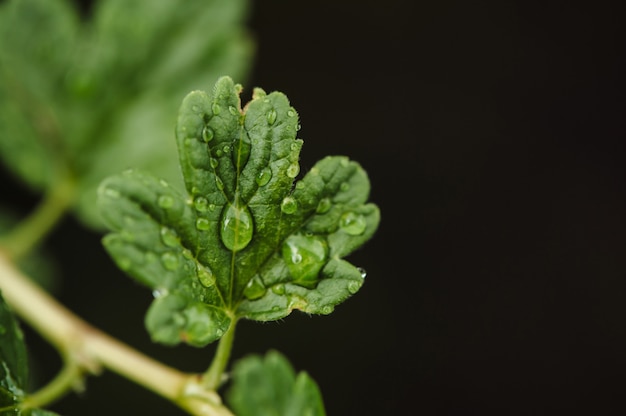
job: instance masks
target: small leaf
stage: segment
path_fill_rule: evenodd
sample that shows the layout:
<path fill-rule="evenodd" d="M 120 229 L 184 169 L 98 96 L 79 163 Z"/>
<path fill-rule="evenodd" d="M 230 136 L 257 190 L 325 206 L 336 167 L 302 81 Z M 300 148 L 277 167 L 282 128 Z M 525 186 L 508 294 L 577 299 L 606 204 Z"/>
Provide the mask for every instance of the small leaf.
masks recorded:
<path fill-rule="evenodd" d="M 103 239 L 105 247 L 121 269 L 155 291 L 157 298 L 148 312 L 147 325 L 154 340 L 168 344 L 184 341 L 194 345 L 203 345 L 220 337 L 228 328 L 233 318 L 241 317 L 263 321 L 282 318 L 295 309 L 318 314 L 328 314 L 338 304 L 359 290 L 363 282 L 363 271 L 341 259 L 369 240 L 378 226 L 380 210 L 373 204 L 366 203 L 369 193 L 369 180 L 358 163 L 341 156 L 328 157 L 320 161 L 294 187 L 302 141 L 297 139 L 298 117 L 285 95 L 278 92 L 267 94 L 257 87 L 251 101 L 242 110 L 239 95 L 242 89 L 229 77 L 221 77 L 210 95 L 198 90 L 187 95 L 180 108 L 176 135 L 186 194 L 180 193 L 165 182 L 141 171 L 130 171 L 104 180 L 98 193 L 102 217 L 113 232 Z"/>
<path fill-rule="evenodd" d="M 228 403 L 238 416 L 325 416 L 325 411 L 320 391 L 314 380 L 305 372 L 301 372 L 296 375 L 293 369 L 285 357 L 276 351 L 269 351 L 265 357 L 249 356 L 235 363 L 232 375 L 233 383 L 227 393 Z"/>

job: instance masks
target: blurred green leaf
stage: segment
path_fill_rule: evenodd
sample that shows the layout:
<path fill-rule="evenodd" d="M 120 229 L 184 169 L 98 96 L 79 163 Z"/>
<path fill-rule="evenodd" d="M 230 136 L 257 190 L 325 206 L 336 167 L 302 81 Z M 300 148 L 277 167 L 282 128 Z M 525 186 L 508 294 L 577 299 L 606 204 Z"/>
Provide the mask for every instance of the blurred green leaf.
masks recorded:
<path fill-rule="evenodd" d="M 44 411 L 39 409 L 19 410 L 18 406 L 23 400 L 25 396 L 25 387 L 28 381 L 28 366 L 27 353 L 23 336 L 17 321 L 14 317 L 12 312 L 0 293 L 0 414 L 4 415 L 27 416 L 55 416 L 55 413 Z"/>
<path fill-rule="evenodd" d="M 179 168 L 171 155 L 175 150 L 173 137 L 178 104 L 189 91 L 212 85 L 221 74 L 227 73 L 237 79 L 245 79 L 250 69 L 254 46 L 244 24 L 249 7 L 248 0 L 159 0 L 108 0 L 95 2 L 92 17 L 83 21 L 68 0 L 10 0 L 0 4 L 0 154 L 5 164 L 34 189 L 42 190 L 56 181 L 63 170 L 69 170 L 77 182 L 78 191 L 75 212 L 88 225 L 98 228 L 102 226 L 95 207 L 97 185 L 104 177 L 130 167 L 138 167 L 174 182 L 180 179 Z"/>
<path fill-rule="evenodd" d="M 239 416 L 325 416 L 325 411 L 320 391 L 314 380 L 305 372 L 301 372 L 296 375 L 290 364 L 284 356 L 276 351 L 269 351 L 265 357 L 256 356 L 248 356 L 235 363 L 232 374 L 232 384 L 227 393 L 227 399 L 230 407 Z"/>
<path fill-rule="evenodd" d="M 99 189 L 99 205 L 104 221 L 113 232 L 103 238 L 104 246 L 120 268 L 136 279 L 154 290 L 155 298 L 146 317 L 147 328 L 155 341 L 171 344 L 182 342 L 202 346 L 221 337 L 237 317 L 263 321 L 281 319 L 296 309 L 309 313 L 328 314 L 338 304 L 360 290 L 365 272 L 342 259 L 370 239 L 378 226 L 379 212 L 375 204 L 366 203 L 369 193 L 369 179 L 359 164 L 343 156 L 325 157 L 294 185 L 300 169 L 298 161 L 303 142 L 295 137 L 299 128 L 298 115 L 284 94 L 255 89 L 252 100 L 242 110 L 239 95 L 242 88 L 229 77 L 221 77 L 211 95 L 195 90 L 185 98 L 180 109 L 176 134 L 186 193 L 182 193 L 162 179 L 134 169 L 106 179 Z"/>

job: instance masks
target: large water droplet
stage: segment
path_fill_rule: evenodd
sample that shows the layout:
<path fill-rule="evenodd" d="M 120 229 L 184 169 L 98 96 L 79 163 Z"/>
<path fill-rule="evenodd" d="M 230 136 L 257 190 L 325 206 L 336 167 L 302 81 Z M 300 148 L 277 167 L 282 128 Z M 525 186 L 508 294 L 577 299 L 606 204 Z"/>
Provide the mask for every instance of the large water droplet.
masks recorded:
<path fill-rule="evenodd" d="M 169 252 L 165 252 L 167 253 L 163 253 L 161 257 L 161 261 L 163 265 L 167 270 L 171 270 L 172 271 L 177 269 L 179 265 L 179 260 L 175 253 Z"/>
<path fill-rule="evenodd" d="M 271 287 L 272 292 L 278 295 L 282 295 L 285 294 L 286 290 L 285 285 L 281 283 L 280 283 Z"/>
<path fill-rule="evenodd" d="M 309 288 L 314 288 L 317 284 L 319 272 L 326 263 L 328 252 L 328 248 L 326 242 L 320 237 L 312 235 L 291 235 L 284 243 L 282 247 L 282 255 L 293 279 L 293 283 Z"/>
<path fill-rule="evenodd" d="M 277 112 L 273 109 L 267 113 L 267 120 L 269 125 L 273 125 L 275 122 L 277 118 Z"/>
<path fill-rule="evenodd" d="M 233 204 L 228 204 L 224 209 L 221 220 L 220 234 L 222 241 L 227 248 L 234 251 L 239 251 L 246 247 L 252 239 L 253 233 L 253 221 L 252 216 L 246 206 L 237 206 Z"/>
<path fill-rule="evenodd" d="M 272 172 L 270 168 L 266 167 L 259 173 L 256 179 L 256 181 L 259 186 L 263 186 L 265 185 L 271 180 L 272 176 Z"/>
<path fill-rule="evenodd" d="M 196 228 L 201 231 L 205 231 L 210 229 L 210 223 L 208 219 L 204 218 L 198 218 L 196 221 Z"/>
<path fill-rule="evenodd" d="M 212 287 L 215 283 L 215 277 L 211 269 L 205 266 L 198 264 L 197 267 L 197 277 L 201 284 L 205 287 Z"/>
<path fill-rule="evenodd" d="M 342 230 L 348 234 L 353 235 L 360 235 L 365 231 L 366 227 L 366 221 L 364 216 L 353 212 L 346 212 L 341 216 L 339 225 Z"/>
<path fill-rule="evenodd" d="M 267 292 L 267 290 L 262 280 L 259 275 L 257 275 L 251 279 L 244 290 L 244 295 L 247 299 L 252 300 L 260 298 Z"/>
<path fill-rule="evenodd" d="M 167 227 L 162 227 L 160 231 L 161 238 L 164 244 L 169 247 L 177 247 L 179 244 L 179 240 L 177 234 L 171 229 Z"/>
<path fill-rule="evenodd" d="M 297 202 L 293 197 L 289 196 L 288 196 L 283 199 L 283 200 L 281 204 L 281 211 L 286 214 L 293 214 L 297 209 Z"/>
<path fill-rule="evenodd" d="M 174 200 L 171 196 L 163 195 L 159 197 L 157 203 L 161 208 L 166 209 L 173 207 L 175 201 Z"/>
<path fill-rule="evenodd" d="M 204 141 L 208 143 L 209 142 L 214 138 L 214 132 L 209 126 L 205 126 L 203 129 L 202 133 L 202 137 Z"/>

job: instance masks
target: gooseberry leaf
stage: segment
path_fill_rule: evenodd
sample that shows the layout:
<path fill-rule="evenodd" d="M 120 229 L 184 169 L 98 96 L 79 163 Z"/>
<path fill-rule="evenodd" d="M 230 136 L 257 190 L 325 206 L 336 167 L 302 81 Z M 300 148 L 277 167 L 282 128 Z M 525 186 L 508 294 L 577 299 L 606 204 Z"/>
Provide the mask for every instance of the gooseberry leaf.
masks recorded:
<path fill-rule="evenodd" d="M 103 238 L 104 246 L 119 267 L 135 279 L 153 289 L 156 298 L 147 313 L 146 324 L 153 339 L 170 345 L 182 342 L 201 346 L 220 338 L 236 318 L 244 318 L 261 321 L 281 319 L 295 309 L 314 314 L 328 314 L 337 305 L 358 291 L 363 283 L 364 271 L 342 259 L 371 238 L 379 224 L 379 211 L 376 205 L 367 202 L 370 187 L 367 175 L 359 164 L 343 156 L 329 156 L 316 163 L 305 176 L 294 184 L 299 172 L 299 156 L 303 141 L 296 138 L 299 127 L 298 115 L 284 94 L 254 89 L 252 100 L 242 109 L 240 101 L 241 86 L 227 75 L 217 81 L 212 94 L 193 90 L 183 101 L 179 111 L 176 135 L 181 169 L 186 192 L 181 192 L 163 180 L 138 170 L 131 170 L 104 180 L 99 188 L 99 205 L 103 219 L 112 232 Z"/>
<path fill-rule="evenodd" d="M 173 183 L 181 179 L 175 158 L 169 157 L 176 149 L 170 135 L 180 101 L 190 90 L 211 85 L 225 72 L 241 78 L 248 73 L 253 53 L 253 42 L 243 22 L 250 5 L 248 0 L 185 0 L 96 0 L 88 17 L 81 17 L 70 0 L 8 0 L 0 3 L 0 158 L 9 170 L 34 190 L 43 191 L 56 184 L 61 176 L 71 176 L 76 188 L 74 212 L 85 225 L 103 231 L 96 206 L 96 189 L 103 178 L 130 167 L 142 168 Z"/>
<path fill-rule="evenodd" d="M 315 381 L 307 373 L 303 371 L 296 374 L 292 366 L 282 354 L 274 350 L 270 350 L 264 357 L 253 355 L 245 357 L 234 364 L 232 374 L 232 384 L 227 393 L 228 404 L 238 416 L 257 416 L 261 415 L 284 416 L 325 416 L 326 414 L 320 390 Z"/>
<path fill-rule="evenodd" d="M 29 373 L 27 352 L 22 331 L 11 310 L 0 292 L 0 414 L 4 415 L 27 416 L 56 416 L 56 413 L 38 409 L 21 409 L 20 405 L 26 396 L 26 389 Z"/>

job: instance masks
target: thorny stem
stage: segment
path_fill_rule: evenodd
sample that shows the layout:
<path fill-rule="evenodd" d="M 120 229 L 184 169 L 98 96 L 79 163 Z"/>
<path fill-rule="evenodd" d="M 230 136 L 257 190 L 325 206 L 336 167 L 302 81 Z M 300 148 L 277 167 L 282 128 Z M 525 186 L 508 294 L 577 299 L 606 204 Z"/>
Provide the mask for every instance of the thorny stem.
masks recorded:
<path fill-rule="evenodd" d="M 70 390 L 82 372 L 96 373 L 102 367 L 111 370 L 173 402 L 194 416 L 233 416 L 231 412 L 221 404 L 221 400 L 215 391 L 206 388 L 198 375 L 183 373 L 146 356 L 88 324 L 56 301 L 17 269 L 8 259 L 5 253 L 0 252 L 0 288 L 8 304 L 28 323 L 57 349 L 66 359 L 66 369 L 46 387 L 26 401 L 27 406 L 47 404 Z M 229 351 L 223 351 L 217 355 L 228 358 Z"/>

